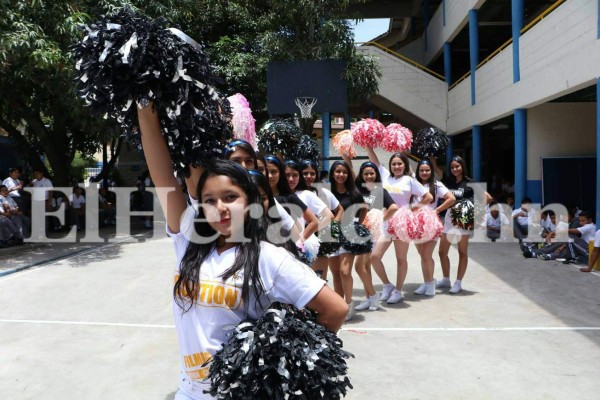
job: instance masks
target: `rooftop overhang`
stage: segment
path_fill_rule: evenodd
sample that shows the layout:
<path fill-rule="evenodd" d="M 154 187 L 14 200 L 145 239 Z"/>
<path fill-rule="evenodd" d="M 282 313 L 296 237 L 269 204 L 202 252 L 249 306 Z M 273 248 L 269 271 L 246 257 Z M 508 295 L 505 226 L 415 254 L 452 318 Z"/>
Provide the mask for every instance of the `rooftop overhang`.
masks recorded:
<path fill-rule="evenodd" d="M 379 18 L 394 18 L 411 17 L 415 12 L 415 3 L 419 3 L 419 0 L 372 0 L 361 3 L 353 3 L 348 7 L 347 12 L 350 18 L 368 19 Z"/>

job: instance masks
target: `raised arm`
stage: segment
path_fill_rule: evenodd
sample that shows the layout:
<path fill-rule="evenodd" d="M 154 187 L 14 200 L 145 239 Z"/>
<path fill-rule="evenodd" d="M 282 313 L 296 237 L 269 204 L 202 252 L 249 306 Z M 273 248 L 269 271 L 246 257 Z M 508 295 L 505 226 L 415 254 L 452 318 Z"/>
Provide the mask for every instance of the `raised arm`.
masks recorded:
<path fill-rule="evenodd" d="M 349 155 L 341 154 L 342 159 L 347 163 L 350 168 L 352 176 L 352 180 L 356 181 L 356 173 L 353 168 L 352 160 L 347 156 Z"/>
<path fill-rule="evenodd" d="M 375 164 L 378 167 L 378 169 L 381 164 L 377 156 L 374 151 L 371 147 L 365 147 L 366 150 L 370 161 Z"/>
<path fill-rule="evenodd" d="M 162 209 L 165 214 L 168 227 L 173 233 L 178 233 L 180 229 L 180 218 L 187 206 L 186 198 L 174 175 L 171 159 L 165 142 L 160 131 L 160 125 L 157 113 L 152 105 L 142 109 L 138 108 L 138 116 L 144 153 L 152 179 L 157 189 L 157 193 Z"/>

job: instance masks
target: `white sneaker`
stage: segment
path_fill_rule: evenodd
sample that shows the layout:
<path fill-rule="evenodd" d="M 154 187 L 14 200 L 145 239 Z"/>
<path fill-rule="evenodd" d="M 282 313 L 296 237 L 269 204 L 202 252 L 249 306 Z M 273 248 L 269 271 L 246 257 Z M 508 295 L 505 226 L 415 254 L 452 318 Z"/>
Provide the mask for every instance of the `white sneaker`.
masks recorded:
<path fill-rule="evenodd" d="M 450 288 L 451 286 L 451 282 L 449 278 L 447 277 L 443 277 L 441 280 L 437 281 L 436 286 L 436 288 Z"/>
<path fill-rule="evenodd" d="M 404 301 L 404 297 L 401 291 L 396 289 L 395 288 L 387 300 L 387 303 L 390 304 L 394 304 L 399 302 Z"/>
<path fill-rule="evenodd" d="M 395 287 L 394 285 L 390 283 L 391 284 L 384 284 L 382 293 L 380 297 L 380 300 L 383 301 L 387 301 L 389 298 L 391 294 L 395 289 Z"/>
<path fill-rule="evenodd" d="M 422 283 L 414 292 L 415 294 L 420 295 L 424 295 L 426 290 L 426 283 Z"/>
<path fill-rule="evenodd" d="M 449 291 L 449 293 L 454 294 L 460 293 L 462 289 L 461 286 L 461 281 L 457 280 L 452 286 L 452 287 Z"/>
<path fill-rule="evenodd" d="M 427 296 L 435 296 L 436 292 L 436 281 L 434 278 L 432 281 L 425 284 L 426 287 L 425 290 L 424 294 Z"/>
<path fill-rule="evenodd" d="M 369 310 L 371 311 L 375 311 L 379 309 L 380 307 L 380 297 L 379 293 L 376 292 L 374 295 L 369 297 L 369 304 L 370 302 Z"/>
<path fill-rule="evenodd" d="M 369 309 L 370 305 L 370 300 L 368 297 L 366 300 L 361 303 L 357 306 L 355 308 L 356 311 L 363 311 Z"/>
<path fill-rule="evenodd" d="M 345 321 L 349 321 L 350 320 L 355 316 L 356 312 L 354 302 L 350 302 L 352 303 L 348 304 L 349 308 L 346 316 Z"/>

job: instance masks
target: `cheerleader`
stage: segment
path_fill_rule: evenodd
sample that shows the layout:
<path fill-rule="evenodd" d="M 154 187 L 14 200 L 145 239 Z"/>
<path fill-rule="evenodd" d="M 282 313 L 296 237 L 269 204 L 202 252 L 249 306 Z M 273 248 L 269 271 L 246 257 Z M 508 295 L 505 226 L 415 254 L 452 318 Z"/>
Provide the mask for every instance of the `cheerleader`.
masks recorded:
<path fill-rule="evenodd" d="M 330 190 L 320 186 L 318 189 L 313 185 L 317 179 L 318 169 L 318 165 L 315 161 L 309 160 L 305 160 L 301 162 L 302 175 L 306 184 L 307 188 L 319 196 L 319 198 L 323 200 L 334 216 L 333 221 L 341 222 L 343 215 L 343 210 L 339 202 Z M 328 272 L 329 254 L 324 251 L 323 252 L 324 246 L 321 246 L 317 257 L 312 266 L 315 271 L 321 271 L 321 276 L 325 278 Z"/>
<path fill-rule="evenodd" d="M 414 178 L 410 174 L 410 165 L 407 157 L 401 153 L 396 153 L 391 156 L 388 169 L 381 164 L 372 148 L 366 147 L 370 161 L 376 165 L 381 175 L 384 186 L 398 207 L 409 207 L 412 195 L 422 198 L 419 202 L 414 204 L 412 208 L 417 209 L 430 203 L 433 199 L 432 195 Z M 393 240 L 396 255 L 397 267 L 397 276 L 396 287 L 389 282 L 382 260 L 384 254 L 392 242 L 388 237 L 378 241 L 376 246 L 371 255 L 371 262 L 375 271 L 384 284 L 380 300 L 392 304 L 405 300 L 401 290 L 407 274 L 408 265 L 407 260 L 407 255 L 409 243 L 398 240 Z"/>
<path fill-rule="evenodd" d="M 268 175 L 269 184 L 275 198 L 283 205 L 290 208 L 290 214 L 294 219 L 301 232 L 300 238 L 297 244 L 299 248 L 303 248 L 303 243 L 314 233 L 318 230 L 318 220 L 316 216 L 307 206 L 290 188 L 285 177 L 285 172 L 283 162 L 273 155 L 266 155 L 265 158 Z"/>
<path fill-rule="evenodd" d="M 364 200 L 353 179 L 351 179 L 351 168 L 345 161 L 337 161 L 332 164 L 329 174 L 329 179 L 331 183 L 331 191 L 340 203 L 346 215 L 346 219 L 352 218 L 360 223 L 366 215 L 367 211 L 364 206 Z M 334 256 L 330 257 L 330 266 L 333 277 L 334 289 L 337 293 L 344 297 L 349 307 L 346 321 L 350 320 L 355 314 L 355 307 L 352 298 L 353 285 L 352 270 L 355 254 L 343 248 L 341 248 Z"/>
<path fill-rule="evenodd" d="M 422 160 L 417 165 L 417 175 L 416 179 L 427 189 L 434 200 L 426 206 L 433 210 L 438 214 L 452 206 L 456 200 L 453 194 L 440 182 L 435 179 L 432 163 L 426 160 Z M 437 239 L 418 243 L 414 243 L 421 258 L 421 265 L 423 274 L 424 282 L 413 292 L 418 295 L 434 296 L 436 291 L 436 283 L 433 277 L 435 264 L 432 255 L 435 247 L 437 243 Z"/>
<path fill-rule="evenodd" d="M 456 227 L 452 225 L 451 216 L 451 212 L 446 212 L 444 220 L 444 232 L 440 241 L 439 252 L 439 256 L 443 274 L 443 278 L 437 282 L 436 288 L 450 288 L 449 293 L 454 295 L 462 291 L 462 281 L 467 270 L 468 258 L 468 242 L 471 235 L 472 231 Z M 449 165 L 449 174 L 445 175 L 442 181 L 455 197 L 457 201 L 464 199 L 469 199 L 473 202 L 474 194 L 474 190 L 467 185 L 471 180 L 467 174 L 466 164 L 463 158 L 459 156 L 454 156 Z M 450 279 L 450 261 L 448 255 L 452 240 L 450 234 L 459 238 L 457 244 L 459 258 L 457 274 L 457 278 L 452 286 Z M 486 191 L 485 196 L 486 204 L 491 200 L 491 196 Z"/>
<path fill-rule="evenodd" d="M 380 232 L 372 232 L 373 242 L 387 234 L 386 229 L 387 222 L 398 208 L 389 194 L 382 186 L 381 176 L 375 164 L 371 162 L 366 162 L 361 165 L 355 181 L 357 187 L 362 194 L 369 211 L 380 207 L 382 212 L 381 217 L 381 226 L 379 226 Z M 357 256 L 355 266 L 356 270 L 364 286 L 366 300 L 356 307 L 357 311 L 367 310 L 374 311 L 379 309 L 380 294 L 375 291 L 372 281 L 370 253 Z M 375 223 L 376 228 L 379 224 Z M 371 221 L 371 225 L 375 221 Z"/>
<path fill-rule="evenodd" d="M 205 381 L 209 369 L 200 363 L 189 363 L 190 359 L 208 360 L 226 342 L 228 329 L 247 317 L 259 318 L 274 300 L 302 307 L 306 306 L 318 312 L 320 322 L 327 328 L 337 332 L 347 312 L 347 305 L 309 269 L 283 248 L 276 247 L 266 241 L 266 228 L 268 224 L 265 217 L 251 218 L 245 210 L 253 204 L 260 204 L 259 193 L 245 169 L 230 161 L 217 161 L 207 166 L 201 174 L 196 193 L 202 207 L 188 206 L 187 199 L 176 180 L 167 146 L 163 137 L 157 113 L 152 106 L 137 110 L 144 152 L 155 187 L 170 188 L 157 193 L 167 221 L 167 232 L 174 242 L 177 261 L 174 273 L 173 306 L 181 359 L 181 373 L 176 400 L 205 399 L 213 398 L 204 391 L 210 386 Z M 194 232 L 200 240 L 190 241 Z M 245 238 L 239 242 L 233 238 Z"/>

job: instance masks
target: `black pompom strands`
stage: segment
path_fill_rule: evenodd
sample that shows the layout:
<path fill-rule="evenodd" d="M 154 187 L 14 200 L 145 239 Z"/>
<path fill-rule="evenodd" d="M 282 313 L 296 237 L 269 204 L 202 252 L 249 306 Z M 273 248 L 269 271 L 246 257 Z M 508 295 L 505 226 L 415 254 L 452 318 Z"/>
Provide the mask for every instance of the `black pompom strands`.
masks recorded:
<path fill-rule="evenodd" d="M 293 161 L 301 162 L 304 160 L 309 160 L 317 162 L 321 162 L 321 158 L 318 143 L 312 138 L 307 135 L 302 135 L 300 138 L 299 143 L 296 149 L 295 153 L 292 157 Z"/>
<path fill-rule="evenodd" d="M 357 222 L 353 222 L 345 226 L 342 228 L 343 238 L 343 242 L 342 247 L 353 254 L 358 255 L 371 252 L 373 245 L 371 238 L 371 233 L 366 226 Z"/>
<path fill-rule="evenodd" d="M 411 152 L 425 159 L 432 157 L 438 158 L 445 154 L 446 147 L 450 144 L 450 140 L 441 129 L 433 127 L 427 127 L 429 128 L 424 128 L 418 131 L 413 140 Z"/>
<path fill-rule="evenodd" d="M 231 337 L 210 361 L 210 378 L 211 388 L 208 392 L 217 399 L 238 400 L 274 400 L 293 399 L 302 400 L 325 399 L 341 399 L 352 386 L 347 375 L 346 359 L 354 356 L 342 349 L 342 341 L 335 334 L 316 322 L 316 314 L 308 309 L 299 310 L 292 306 L 274 303 L 257 322 L 245 321 L 237 326 Z"/>
<path fill-rule="evenodd" d="M 259 150 L 266 154 L 272 154 L 277 155 L 282 154 L 286 160 L 292 160 L 297 152 L 301 137 L 303 136 L 301 129 L 295 125 L 293 121 L 288 119 L 273 119 L 267 121 L 260 129 L 257 134 Z"/>
<path fill-rule="evenodd" d="M 466 230 L 474 230 L 474 215 L 475 209 L 474 205 L 472 201 L 468 199 L 464 199 L 459 201 L 450 209 L 451 215 L 451 219 L 452 225 L 461 229 Z"/>
<path fill-rule="evenodd" d="M 163 135 L 169 149 L 175 170 L 180 177 L 187 176 L 189 164 L 196 166 L 222 155 L 224 146 L 233 136 L 226 116 L 230 113 L 228 101 L 220 96 L 211 85 L 212 79 L 208 60 L 201 45 L 176 29 L 165 29 L 166 20 L 162 18 L 151 20 L 128 9 L 123 9 L 116 14 L 102 17 L 97 22 L 82 27 L 87 35 L 71 48 L 77 71 L 76 81 L 79 94 L 94 113 L 115 119 L 122 127 L 129 142 L 139 147 L 141 139 L 137 124 L 137 106 L 146 107 L 152 102 L 158 113 Z"/>
<path fill-rule="evenodd" d="M 330 226 L 330 235 L 332 240 L 327 240 L 321 235 L 319 236 L 321 241 L 318 256 L 325 256 L 330 255 L 338 251 L 342 245 L 343 234 L 342 233 L 341 224 L 337 221 L 331 221 Z"/>

